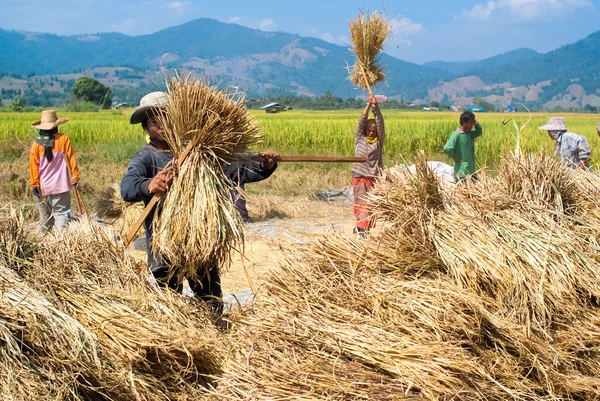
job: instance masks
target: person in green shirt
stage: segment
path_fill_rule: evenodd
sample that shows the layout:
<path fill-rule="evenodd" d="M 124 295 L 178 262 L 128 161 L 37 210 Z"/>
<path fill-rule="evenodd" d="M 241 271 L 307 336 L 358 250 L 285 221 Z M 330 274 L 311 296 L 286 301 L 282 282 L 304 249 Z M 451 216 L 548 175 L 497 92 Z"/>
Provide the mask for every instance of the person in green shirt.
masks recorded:
<path fill-rule="evenodd" d="M 474 112 L 466 111 L 460 115 L 460 127 L 454 132 L 451 135 L 444 147 L 444 152 L 454 160 L 454 173 L 458 182 L 462 181 L 468 178 L 477 180 L 477 176 L 475 173 L 476 167 L 474 139 L 482 135 L 482 128 L 476 120 Z"/>

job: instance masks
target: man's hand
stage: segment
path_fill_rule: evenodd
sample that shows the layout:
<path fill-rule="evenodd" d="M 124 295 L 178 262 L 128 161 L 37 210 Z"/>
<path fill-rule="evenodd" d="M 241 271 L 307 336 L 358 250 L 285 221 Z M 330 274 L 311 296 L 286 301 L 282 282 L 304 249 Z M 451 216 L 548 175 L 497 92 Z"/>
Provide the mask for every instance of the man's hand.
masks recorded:
<path fill-rule="evenodd" d="M 266 168 L 271 170 L 280 159 L 280 157 L 278 153 L 273 151 L 266 151 L 258 154 L 262 159 L 263 157 L 263 162 Z"/>
<path fill-rule="evenodd" d="M 162 194 L 167 192 L 173 178 L 173 168 L 169 167 L 157 173 L 157 175 L 152 178 L 148 185 L 148 192 L 151 194 Z"/>
<path fill-rule="evenodd" d="M 77 185 L 79 183 L 80 179 L 81 178 L 75 177 L 71 177 L 71 184 L 73 185 Z"/>
<path fill-rule="evenodd" d="M 378 103 L 374 95 L 373 94 L 369 94 L 368 101 L 369 104 L 373 105 L 377 105 Z"/>
<path fill-rule="evenodd" d="M 457 157 L 453 159 L 455 163 L 462 163 L 462 159 L 461 159 Z"/>

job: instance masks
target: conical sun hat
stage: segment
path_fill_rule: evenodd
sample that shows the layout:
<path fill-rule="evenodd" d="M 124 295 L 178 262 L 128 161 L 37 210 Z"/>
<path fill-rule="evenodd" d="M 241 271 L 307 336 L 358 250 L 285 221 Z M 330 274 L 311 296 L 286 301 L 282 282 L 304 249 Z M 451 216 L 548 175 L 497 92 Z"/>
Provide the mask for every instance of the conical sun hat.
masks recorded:
<path fill-rule="evenodd" d="M 54 128 L 69 121 L 67 118 L 57 118 L 56 110 L 46 110 L 41 113 L 41 120 L 36 121 L 31 124 L 32 127 L 37 129 L 44 130 L 49 130 Z"/>
<path fill-rule="evenodd" d="M 561 117 L 551 117 L 546 125 L 539 127 L 539 129 L 553 131 L 565 131 L 567 130 L 566 125 L 563 118 Z"/>
<path fill-rule="evenodd" d="M 130 124 L 136 124 L 140 123 L 146 119 L 154 114 L 153 110 L 157 108 L 162 108 L 167 106 L 168 96 L 165 92 L 158 91 L 156 92 L 152 92 L 144 96 L 140 101 L 140 105 L 132 114 L 130 118 Z"/>

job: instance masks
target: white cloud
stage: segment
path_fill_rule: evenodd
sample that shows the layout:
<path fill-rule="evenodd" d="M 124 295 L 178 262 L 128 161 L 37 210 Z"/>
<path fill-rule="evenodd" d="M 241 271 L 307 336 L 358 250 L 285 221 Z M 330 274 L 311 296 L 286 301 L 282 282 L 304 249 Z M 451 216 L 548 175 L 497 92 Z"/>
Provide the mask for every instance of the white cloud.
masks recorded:
<path fill-rule="evenodd" d="M 261 20 L 259 24 L 259 29 L 263 31 L 273 31 L 276 29 L 276 25 L 275 21 L 271 18 L 268 18 Z"/>
<path fill-rule="evenodd" d="M 239 23 L 242 19 L 242 17 L 238 16 L 233 16 L 229 18 L 228 17 L 228 22 L 233 23 Z"/>
<path fill-rule="evenodd" d="M 167 6 L 169 9 L 176 10 L 180 10 L 187 7 L 190 3 L 190 2 L 173 1 L 173 2 L 168 3 Z"/>
<path fill-rule="evenodd" d="M 467 18 L 477 20 L 487 20 L 499 13 L 506 12 L 513 16 L 528 19 L 535 19 L 545 17 L 551 15 L 558 15 L 570 12 L 575 9 L 592 5 L 591 0 L 490 0 L 485 3 L 478 4 L 468 11 L 463 11 L 461 15 Z"/>
<path fill-rule="evenodd" d="M 423 24 L 413 22 L 410 18 L 402 17 L 400 19 L 394 18 L 389 21 L 394 27 L 394 32 L 399 34 L 412 35 L 420 33 L 424 31 Z"/>

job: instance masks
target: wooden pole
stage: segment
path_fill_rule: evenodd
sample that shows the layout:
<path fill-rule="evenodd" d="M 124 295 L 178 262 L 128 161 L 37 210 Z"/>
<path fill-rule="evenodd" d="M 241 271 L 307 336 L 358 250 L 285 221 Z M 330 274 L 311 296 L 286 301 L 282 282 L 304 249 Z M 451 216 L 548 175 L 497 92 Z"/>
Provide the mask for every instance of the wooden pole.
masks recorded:
<path fill-rule="evenodd" d="M 89 219 L 89 215 L 84 203 L 82 196 L 78 188 L 77 184 L 74 184 L 72 188 L 74 193 L 75 198 L 79 213 Z M 72 178 L 72 171 L 69 159 L 67 155 L 63 153 L 63 158 L 66 164 L 68 173 L 69 180 L 73 179 Z"/>
<path fill-rule="evenodd" d="M 280 155 L 278 162 L 318 162 L 322 163 L 345 162 L 364 162 L 368 161 L 366 157 L 346 157 L 324 156 L 290 156 Z M 237 159 L 239 161 L 249 161 L 260 162 L 264 160 L 260 155 L 256 154 L 250 154 L 248 155 L 239 155 Z"/>
<path fill-rule="evenodd" d="M 365 70 L 365 69 L 361 62 L 361 68 L 362 74 L 364 78 L 367 89 L 370 95 L 374 95 L 373 94 L 371 90 Z"/>
<path fill-rule="evenodd" d="M 340 157 L 318 156 L 280 156 L 279 162 L 364 162 L 368 159 L 364 157 Z M 144 221 L 156 205 L 161 195 L 155 194 L 147 205 L 142 213 L 131 228 L 124 239 L 124 245 L 127 247 L 132 242 Z M 259 162 L 264 160 L 261 156 L 249 154 L 250 155 L 238 155 L 237 161 L 255 161 Z M 191 150 L 191 143 L 190 143 L 175 162 L 174 164 L 178 169 L 188 155 Z"/>

